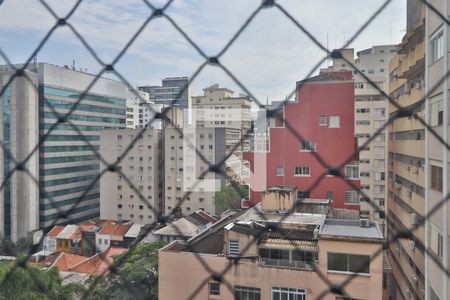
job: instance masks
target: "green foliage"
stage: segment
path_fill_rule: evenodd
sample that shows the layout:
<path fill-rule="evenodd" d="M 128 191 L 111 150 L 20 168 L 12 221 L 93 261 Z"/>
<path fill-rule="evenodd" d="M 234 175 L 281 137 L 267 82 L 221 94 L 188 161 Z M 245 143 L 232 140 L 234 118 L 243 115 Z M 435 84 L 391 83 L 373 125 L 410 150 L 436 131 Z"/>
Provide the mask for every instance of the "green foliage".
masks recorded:
<path fill-rule="evenodd" d="M 225 187 L 222 191 L 216 192 L 214 198 L 216 209 L 216 214 L 219 214 L 229 209 L 237 209 L 241 208 L 241 199 L 248 197 L 248 185 L 243 185 L 237 182 L 232 182 L 231 184 Z"/>
<path fill-rule="evenodd" d="M 90 291 L 89 299 L 103 300 L 110 299 L 157 299 L 158 291 L 157 292 L 158 282 L 158 250 L 166 244 L 162 242 L 156 242 L 154 243 L 140 243 L 128 253 L 121 254 L 114 258 L 114 264 L 117 264 L 116 272 L 112 272 L 103 278 L 94 277 L 89 281 L 99 280 L 94 290 Z"/>
<path fill-rule="evenodd" d="M 28 266 L 26 269 L 18 266 L 14 268 L 15 264 L 14 262 L 0 262 L 0 299 L 39 299 L 37 300 L 46 299 L 74 299 L 83 289 L 80 285 L 71 284 L 63 286 L 57 270 L 53 268 L 47 271 L 41 269 L 36 267 Z"/>
<path fill-rule="evenodd" d="M 0 254 L 3 255 L 12 256 L 16 256 L 21 254 L 28 253 L 29 250 L 32 245 L 30 241 L 29 241 L 25 238 L 21 238 L 15 243 L 5 239 L 0 239 Z"/>

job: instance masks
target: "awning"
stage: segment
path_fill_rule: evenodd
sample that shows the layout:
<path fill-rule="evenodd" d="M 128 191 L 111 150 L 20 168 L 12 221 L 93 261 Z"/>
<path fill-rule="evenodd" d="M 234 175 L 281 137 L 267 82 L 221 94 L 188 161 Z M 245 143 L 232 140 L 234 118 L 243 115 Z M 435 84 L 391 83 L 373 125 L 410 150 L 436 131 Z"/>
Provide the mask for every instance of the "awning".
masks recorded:
<path fill-rule="evenodd" d="M 282 249 L 298 249 L 312 251 L 318 251 L 317 242 L 306 240 L 294 240 L 284 239 L 270 238 L 266 238 L 261 241 L 259 248 Z"/>

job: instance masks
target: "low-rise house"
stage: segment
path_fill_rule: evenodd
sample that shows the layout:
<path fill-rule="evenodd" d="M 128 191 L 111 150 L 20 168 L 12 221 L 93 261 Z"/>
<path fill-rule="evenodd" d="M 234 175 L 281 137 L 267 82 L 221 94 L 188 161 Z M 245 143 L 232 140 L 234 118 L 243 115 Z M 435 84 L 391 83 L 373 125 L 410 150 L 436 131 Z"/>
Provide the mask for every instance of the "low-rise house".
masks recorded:
<path fill-rule="evenodd" d="M 124 236 L 123 245 L 123 247 L 128 248 L 130 247 L 130 245 L 139 235 L 143 226 L 143 224 L 140 224 L 134 223 L 129 229 Z"/>
<path fill-rule="evenodd" d="M 296 204 L 292 193 L 277 193 L 273 191 L 262 197 L 262 202 L 251 208 L 220 220 L 208 229 L 186 241 L 173 241 L 159 251 L 159 299 L 315 299 L 322 295 L 324 299 L 365 299 L 369 300 L 382 299 L 383 284 L 383 235 L 378 224 L 369 221 L 328 219 L 325 214 L 316 214 L 292 212 Z M 344 289 L 345 295 L 334 294 L 330 285 L 338 285 L 346 281 L 349 277 L 353 278 Z M 221 282 L 214 280 L 212 273 L 223 274 Z"/>
<path fill-rule="evenodd" d="M 96 247 L 98 251 L 102 252 L 111 246 L 118 247 L 123 247 L 124 236 L 129 229 L 132 225 L 132 223 L 128 223 L 122 224 L 112 222 L 103 226 L 96 234 Z"/>
<path fill-rule="evenodd" d="M 64 229 L 56 236 L 56 241 L 57 243 L 56 248 L 56 252 L 79 253 L 81 252 L 81 234 L 79 230 L 77 225 L 66 225 Z"/>
<path fill-rule="evenodd" d="M 174 221 L 170 224 L 153 232 L 153 234 L 159 237 L 161 241 L 168 243 L 175 240 L 187 240 L 191 238 L 206 229 L 218 220 L 208 213 L 201 210 L 199 210 L 187 216 Z"/>

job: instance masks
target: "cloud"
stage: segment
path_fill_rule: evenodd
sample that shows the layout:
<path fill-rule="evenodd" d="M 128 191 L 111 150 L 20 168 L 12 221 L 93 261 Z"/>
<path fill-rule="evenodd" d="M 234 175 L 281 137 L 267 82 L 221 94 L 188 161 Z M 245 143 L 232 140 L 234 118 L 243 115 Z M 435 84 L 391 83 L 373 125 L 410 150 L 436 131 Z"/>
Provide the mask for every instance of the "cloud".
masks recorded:
<path fill-rule="evenodd" d="M 277 9 L 273 7 L 261 11 L 220 60 L 261 100 L 278 100 L 293 90 L 296 80 L 301 80 L 324 54 L 318 47 Z M 161 78 L 168 76 L 190 76 L 204 60 L 176 29 L 164 18 L 156 18 L 148 25 L 118 64 L 117 69 L 135 85 L 158 84 Z M 175 0 L 166 12 L 208 56 L 214 56 L 221 50 L 260 4 L 260 0 L 201 0 L 179 1 Z M 112 60 L 151 13 L 151 9 L 141 0 L 104 1 L 85 0 L 69 20 L 106 63 Z M 355 33 L 359 28 L 384 1 L 380 0 L 374 1 L 344 0 L 340 1 L 320 0 L 313 1 L 303 0 L 296 1 L 278 0 L 280 4 L 324 45 L 328 44 L 330 48 L 342 46 L 343 42 Z M 37 0 L 5 1 L 0 7 L 0 45 L 16 63 L 27 57 L 55 21 Z M 381 44 L 398 43 L 403 33 L 406 10 L 404 1 L 394 0 L 387 8 L 352 44 L 357 51 Z M 76 58 L 77 64 L 95 73 L 99 67 L 77 39 L 67 28 L 59 28 L 39 54 L 39 58 L 55 64 L 69 64 Z M 195 83 L 197 92 L 211 83 L 217 82 L 238 92 L 242 91 L 234 81 L 218 68 L 208 67 L 200 74 Z M 75 2 L 52 0 L 48 2 L 60 16 L 66 15 Z M 165 0 L 152 1 L 157 8 L 165 4 Z"/>

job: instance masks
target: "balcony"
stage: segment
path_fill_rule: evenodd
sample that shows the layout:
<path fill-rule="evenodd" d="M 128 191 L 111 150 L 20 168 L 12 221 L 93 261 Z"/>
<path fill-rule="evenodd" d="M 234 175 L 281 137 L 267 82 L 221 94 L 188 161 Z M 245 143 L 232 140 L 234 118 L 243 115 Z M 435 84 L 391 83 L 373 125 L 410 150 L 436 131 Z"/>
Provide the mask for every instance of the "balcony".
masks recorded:
<path fill-rule="evenodd" d="M 314 271 L 315 269 L 315 263 L 313 262 L 299 261 L 291 261 L 284 259 L 262 258 L 259 259 L 259 263 L 261 266 L 268 267 L 274 267 L 287 268 L 305 270 L 310 271 Z"/>

